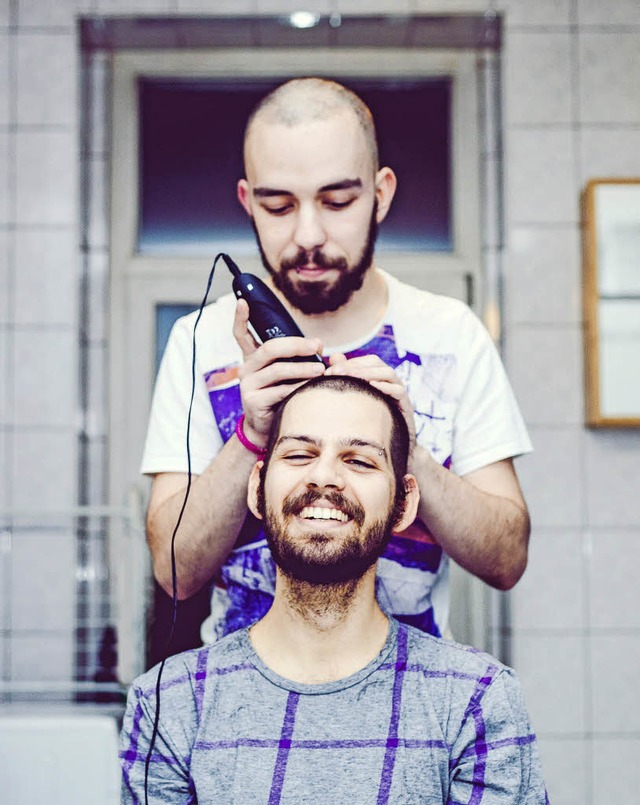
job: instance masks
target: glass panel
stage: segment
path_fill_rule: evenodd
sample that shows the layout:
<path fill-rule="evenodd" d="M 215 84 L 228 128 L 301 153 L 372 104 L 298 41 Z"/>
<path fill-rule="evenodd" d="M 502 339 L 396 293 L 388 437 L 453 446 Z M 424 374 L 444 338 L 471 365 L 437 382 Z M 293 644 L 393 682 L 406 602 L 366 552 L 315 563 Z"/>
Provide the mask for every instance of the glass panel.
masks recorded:
<path fill-rule="evenodd" d="M 171 329 L 178 318 L 191 312 L 199 308 L 199 304 L 179 303 L 156 304 L 156 331 L 155 372 L 157 373 L 168 339 Z"/>
<path fill-rule="evenodd" d="M 595 197 L 597 230 L 599 291 L 602 295 L 617 296 L 640 295 L 640 187 L 636 184 L 622 184 L 598 185 Z"/>
<path fill-rule="evenodd" d="M 258 99 L 281 81 L 226 82 L 217 80 L 146 79 L 139 81 L 140 125 L 140 205 L 138 251 L 145 254 L 209 255 L 220 250 L 232 251 L 240 244 L 254 244 L 251 227 L 235 196 L 236 181 L 242 176 L 241 145 L 246 118 Z M 452 251 L 451 190 L 451 78 L 414 80 L 340 80 L 350 85 L 370 106 L 377 121 L 382 164 L 390 165 L 399 176 L 399 188 L 393 207 L 380 232 L 379 249 Z"/>
<path fill-rule="evenodd" d="M 638 355 L 640 355 L 640 301 L 624 300 L 600 300 L 599 305 L 600 335 L 600 371 L 601 414 L 606 417 L 636 417 L 640 409 L 640 372 L 638 372 Z"/>

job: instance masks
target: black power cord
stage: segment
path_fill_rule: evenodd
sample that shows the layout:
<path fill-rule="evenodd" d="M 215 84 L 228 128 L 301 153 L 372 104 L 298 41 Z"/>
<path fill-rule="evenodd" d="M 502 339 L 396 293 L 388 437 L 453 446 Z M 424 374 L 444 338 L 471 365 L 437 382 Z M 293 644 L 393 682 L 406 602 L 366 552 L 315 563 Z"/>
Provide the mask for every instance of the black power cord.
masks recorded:
<path fill-rule="evenodd" d="M 148 780 L 149 770 L 152 754 L 159 728 L 161 679 L 167 657 L 168 657 L 176 625 L 178 601 L 177 588 L 177 572 L 175 554 L 175 540 L 186 506 L 191 488 L 192 478 L 190 442 L 190 431 L 193 402 L 195 393 L 196 373 L 196 330 L 208 298 L 218 260 L 227 256 L 220 252 L 215 258 L 209 274 L 205 293 L 199 308 L 194 326 L 192 339 L 191 390 L 187 421 L 186 436 L 186 447 L 188 474 L 186 490 L 180 511 L 171 537 L 172 598 L 172 620 L 170 630 L 165 649 L 165 656 L 161 661 L 156 682 L 155 693 L 156 706 L 153 730 L 145 762 L 144 788 L 145 800 L 145 805 L 148 805 Z"/>

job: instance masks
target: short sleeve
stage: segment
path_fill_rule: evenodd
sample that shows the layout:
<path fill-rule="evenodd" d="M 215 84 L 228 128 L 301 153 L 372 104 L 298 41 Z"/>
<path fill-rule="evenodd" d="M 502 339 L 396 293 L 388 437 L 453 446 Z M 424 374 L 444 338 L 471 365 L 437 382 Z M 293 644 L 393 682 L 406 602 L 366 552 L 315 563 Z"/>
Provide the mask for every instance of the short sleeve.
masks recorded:
<path fill-rule="evenodd" d="M 191 455 L 191 471 L 195 474 L 201 474 L 222 447 L 222 440 L 209 401 L 203 372 L 198 362 L 199 343 L 196 349 L 195 388 L 192 379 L 194 314 L 178 319 L 171 331 L 156 380 L 141 468 L 143 474 L 152 474 L 163 472 L 188 472 L 187 441 L 187 424 L 192 387 L 194 395 L 191 415 L 189 444 Z"/>
<path fill-rule="evenodd" d="M 460 327 L 460 393 L 459 404 L 454 423 L 452 462 L 452 469 L 460 476 L 503 459 L 515 457 L 531 451 L 532 447 L 525 425 L 501 359 L 486 329 L 469 309 Z"/>
<path fill-rule="evenodd" d="M 474 802 L 480 805 L 544 805 L 548 803 L 536 738 L 532 731 L 518 679 L 511 669 L 503 669 L 493 679 L 487 675 L 479 682 L 486 684 L 486 689 L 476 688 L 470 700 L 458 735 L 452 747 L 449 802 Z"/>

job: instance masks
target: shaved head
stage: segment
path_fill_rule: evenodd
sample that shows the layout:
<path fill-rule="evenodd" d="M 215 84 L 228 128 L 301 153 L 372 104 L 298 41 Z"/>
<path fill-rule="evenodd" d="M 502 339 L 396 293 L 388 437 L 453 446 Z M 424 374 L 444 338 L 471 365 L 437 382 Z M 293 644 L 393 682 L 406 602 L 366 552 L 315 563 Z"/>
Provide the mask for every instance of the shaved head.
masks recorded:
<path fill-rule="evenodd" d="M 317 121 L 325 120 L 333 116 L 347 112 L 354 115 L 364 135 L 370 155 L 374 172 L 378 170 L 379 162 L 377 142 L 375 128 L 371 112 L 364 102 L 353 92 L 337 82 L 323 78 L 308 77 L 293 79 L 279 86 L 265 97 L 255 108 L 248 119 L 244 139 L 246 160 L 246 145 L 256 122 L 284 125 L 290 127 Z"/>

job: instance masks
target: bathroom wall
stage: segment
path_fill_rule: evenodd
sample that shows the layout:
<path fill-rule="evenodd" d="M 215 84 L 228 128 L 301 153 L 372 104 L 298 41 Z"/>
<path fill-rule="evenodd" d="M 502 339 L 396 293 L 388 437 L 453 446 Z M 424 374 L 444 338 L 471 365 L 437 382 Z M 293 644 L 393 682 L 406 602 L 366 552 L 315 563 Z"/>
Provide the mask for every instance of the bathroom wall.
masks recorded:
<path fill-rule="evenodd" d="M 583 426 L 579 195 L 588 177 L 640 175 L 640 5 L 634 0 L 509 0 L 493 3 L 422 0 L 292 0 L 56 0 L 3 0 L 0 12 L 0 512 L 0 681 L 43 680 L 62 684 L 72 673 L 76 623 L 85 595 L 104 582 L 105 563 L 100 551 L 100 522 L 92 519 L 84 548 L 78 545 L 76 522 L 70 514 L 79 503 L 108 504 L 99 482 L 87 489 L 86 478 L 100 479 L 91 467 L 103 462 L 106 439 L 107 260 L 104 216 L 88 221 L 80 202 L 81 177 L 86 179 L 96 209 L 106 203 L 104 128 L 97 117 L 92 142 L 81 142 L 79 60 L 75 19 L 82 14 L 276 13 L 300 8 L 346 13 L 504 11 L 503 101 L 506 212 L 504 345 L 507 366 L 537 449 L 517 465 L 533 518 L 530 567 L 508 601 L 511 613 L 511 660 L 522 677 L 535 729 L 539 734 L 551 801 L 557 805 L 604 805 L 635 802 L 635 760 L 640 752 L 640 619 L 636 579 L 640 572 L 640 495 L 636 492 L 640 455 L 639 431 L 590 431 Z M 81 307 L 81 286 L 89 283 L 91 309 Z M 89 627 L 108 621 L 108 612 L 94 612 Z M 90 457 L 79 469 L 78 456 Z"/>

